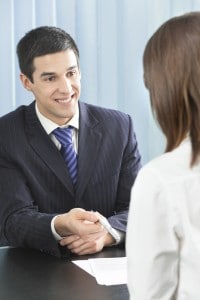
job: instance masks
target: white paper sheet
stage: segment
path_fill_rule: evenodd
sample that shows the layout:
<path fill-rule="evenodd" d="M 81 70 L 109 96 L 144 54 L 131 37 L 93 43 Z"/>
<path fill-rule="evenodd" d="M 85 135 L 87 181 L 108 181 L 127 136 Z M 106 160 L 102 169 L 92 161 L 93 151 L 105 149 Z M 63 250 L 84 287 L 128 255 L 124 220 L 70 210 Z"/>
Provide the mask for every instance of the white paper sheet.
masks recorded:
<path fill-rule="evenodd" d="M 94 276 L 94 275 L 88 260 L 79 260 L 75 261 L 72 261 L 72 262 L 81 268 L 85 271 L 89 273 L 90 275 Z"/>
<path fill-rule="evenodd" d="M 83 269 L 91 275 L 95 277 L 97 281 L 98 284 L 105 285 L 110 285 L 127 284 L 127 258 L 125 257 L 118 257 L 116 258 L 100 258 L 84 260 L 73 261 L 76 265 Z"/>

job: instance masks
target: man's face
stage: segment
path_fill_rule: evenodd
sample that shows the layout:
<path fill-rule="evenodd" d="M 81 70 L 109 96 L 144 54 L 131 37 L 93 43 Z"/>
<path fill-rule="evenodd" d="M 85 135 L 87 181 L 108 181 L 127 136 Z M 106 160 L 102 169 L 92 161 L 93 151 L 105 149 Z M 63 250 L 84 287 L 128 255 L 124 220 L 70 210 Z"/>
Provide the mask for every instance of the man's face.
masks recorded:
<path fill-rule="evenodd" d="M 33 83 L 23 74 L 21 74 L 21 79 L 25 88 L 29 90 L 34 94 L 39 111 L 47 118 L 60 125 L 62 125 L 69 121 L 74 115 L 77 109 L 79 97 L 80 97 L 81 85 L 80 81 L 81 77 L 76 57 L 73 51 L 68 49 L 68 50 L 38 57 L 35 58 L 33 62 L 35 70 L 32 75 L 33 79 Z"/>

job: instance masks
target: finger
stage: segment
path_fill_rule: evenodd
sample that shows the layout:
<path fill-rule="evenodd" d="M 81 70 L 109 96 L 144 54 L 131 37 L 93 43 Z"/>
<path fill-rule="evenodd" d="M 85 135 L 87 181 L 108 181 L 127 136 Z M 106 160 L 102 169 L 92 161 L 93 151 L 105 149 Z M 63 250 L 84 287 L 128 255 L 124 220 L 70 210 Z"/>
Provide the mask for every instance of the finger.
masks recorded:
<path fill-rule="evenodd" d="M 96 247 L 92 244 L 94 243 L 88 242 L 86 243 L 81 243 L 81 245 L 74 247 L 71 246 L 73 245 L 69 245 L 68 248 L 71 252 L 79 255 L 81 254 L 82 256 L 84 252 L 86 254 L 95 253 L 96 251 Z"/>
<path fill-rule="evenodd" d="M 63 246 L 65 246 L 72 243 L 73 242 L 79 239 L 80 239 L 80 237 L 76 235 L 71 235 L 69 236 L 68 236 L 64 238 L 60 241 L 60 245 Z"/>
<path fill-rule="evenodd" d="M 104 228 L 100 223 L 87 223 L 84 221 L 83 220 L 82 225 L 79 229 L 79 234 L 77 235 L 83 236 L 93 233 L 101 232 Z"/>
<path fill-rule="evenodd" d="M 81 236 L 81 237 L 85 242 L 88 241 L 93 241 L 99 238 L 100 238 L 106 234 L 108 233 L 104 230 L 106 229 L 101 230 L 103 231 L 93 233 L 86 235 Z"/>
<path fill-rule="evenodd" d="M 77 241 L 72 242 L 72 243 L 67 245 L 67 247 L 69 250 L 78 249 L 82 247 L 83 248 L 85 247 L 83 246 L 89 242 L 86 242 L 81 239 L 78 239 Z"/>
<path fill-rule="evenodd" d="M 75 242 L 73 246 L 76 244 L 76 247 L 70 249 L 72 253 L 74 253 L 79 255 L 92 254 L 101 251 L 103 248 L 103 240 L 102 238 L 98 238 L 98 239 L 92 241 L 81 243 L 83 244 L 77 245 L 79 244 Z M 71 248 L 71 245 L 70 246 Z"/>
<path fill-rule="evenodd" d="M 84 219 L 90 222 L 95 223 L 99 220 L 99 216 L 97 212 L 89 211 L 85 211 L 83 212 L 82 210 L 81 215 L 83 216 L 84 214 Z"/>
<path fill-rule="evenodd" d="M 99 252 L 104 248 L 97 246 L 97 244 L 94 245 L 93 243 L 92 245 L 88 243 L 89 244 L 84 244 L 84 246 L 78 247 L 71 250 L 71 252 L 76 254 L 78 255 L 82 255 L 93 254 Z"/>

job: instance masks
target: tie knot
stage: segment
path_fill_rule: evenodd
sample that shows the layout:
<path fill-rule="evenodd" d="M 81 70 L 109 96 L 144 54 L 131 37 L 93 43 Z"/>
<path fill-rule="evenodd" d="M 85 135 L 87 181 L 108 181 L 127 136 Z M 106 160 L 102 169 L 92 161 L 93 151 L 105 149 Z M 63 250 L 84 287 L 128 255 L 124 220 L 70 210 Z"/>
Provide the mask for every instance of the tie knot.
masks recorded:
<path fill-rule="evenodd" d="M 59 127 L 54 130 L 53 133 L 58 140 L 61 144 L 61 145 L 66 146 L 64 145 L 72 144 L 72 127 L 70 126 L 66 128 L 61 128 Z"/>

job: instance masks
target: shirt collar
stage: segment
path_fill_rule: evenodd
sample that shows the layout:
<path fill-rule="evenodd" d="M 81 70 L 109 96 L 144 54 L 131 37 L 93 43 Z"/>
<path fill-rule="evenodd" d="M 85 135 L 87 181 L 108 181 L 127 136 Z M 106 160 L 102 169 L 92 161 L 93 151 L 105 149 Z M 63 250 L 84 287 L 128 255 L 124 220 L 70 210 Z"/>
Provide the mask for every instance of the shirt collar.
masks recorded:
<path fill-rule="evenodd" d="M 78 107 L 75 114 L 69 122 L 61 126 L 60 126 L 44 116 L 44 115 L 41 114 L 38 108 L 37 103 L 35 105 L 36 114 L 40 122 L 47 133 L 48 134 L 49 134 L 54 130 L 59 127 L 64 128 L 70 126 L 71 126 L 77 129 L 78 131 L 79 127 L 79 105 Z"/>

